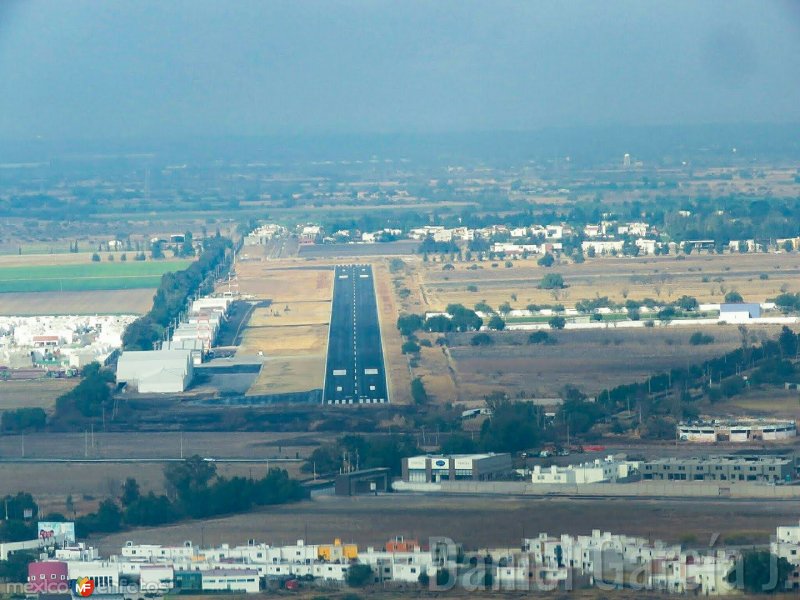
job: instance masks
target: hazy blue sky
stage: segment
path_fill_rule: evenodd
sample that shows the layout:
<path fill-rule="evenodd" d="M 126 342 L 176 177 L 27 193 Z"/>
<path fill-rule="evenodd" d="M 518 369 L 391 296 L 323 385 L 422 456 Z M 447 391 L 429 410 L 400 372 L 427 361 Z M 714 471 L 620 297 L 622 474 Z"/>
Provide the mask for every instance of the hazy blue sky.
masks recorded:
<path fill-rule="evenodd" d="M 521 130 L 553 125 L 800 121 L 800 1 L 549 2 L 458 1 L 380 1 L 108 0 L 0 0 L 0 138 L 44 138 L 343 132 Z"/>

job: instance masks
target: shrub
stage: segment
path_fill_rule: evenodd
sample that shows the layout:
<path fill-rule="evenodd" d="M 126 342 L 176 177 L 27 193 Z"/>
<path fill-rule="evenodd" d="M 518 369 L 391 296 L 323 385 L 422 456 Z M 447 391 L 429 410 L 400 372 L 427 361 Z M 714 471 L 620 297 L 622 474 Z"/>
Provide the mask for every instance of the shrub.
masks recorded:
<path fill-rule="evenodd" d="M 691 345 L 706 345 L 714 343 L 714 337 L 710 335 L 704 334 L 700 331 L 696 331 L 690 336 L 689 341 Z"/>
<path fill-rule="evenodd" d="M 416 404 L 421 405 L 427 403 L 429 398 L 423 382 L 420 377 L 416 377 L 416 378 L 412 380 L 411 387 L 411 392 L 412 398 Z"/>
<path fill-rule="evenodd" d="M 361 587 L 370 582 L 373 576 L 372 568 L 368 565 L 358 564 L 350 566 L 347 571 L 347 575 L 346 580 L 348 585 L 352 587 Z"/>
<path fill-rule="evenodd" d="M 565 287 L 563 278 L 560 274 L 554 273 L 549 273 L 543 277 L 538 287 L 541 289 L 561 289 Z"/>
<path fill-rule="evenodd" d="M 401 350 L 403 354 L 417 354 L 420 350 L 420 346 L 415 342 L 410 340 L 402 344 Z"/>
<path fill-rule="evenodd" d="M 558 316 L 553 316 L 548 322 L 549 326 L 553 329 L 559 330 L 564 329 L 566 324 L 566 320 L 562 317 Z"/>
<path fill-rule="evenodd" d="M 489 329 L 498 331 L 502 331 L 505 327 L 505 322 L 499 315 L 495 315 L 490 318 L 488 325 Z"/>
<path fill-rule="evenodd" d="M 528 340 L 528 344 L 543 344 L 552 343 L 555 341 L 546 331 L 541 330 L 533 332 L 529 335 Z"/>
<path fill-rule="evenodd" d="M 542 258 L 538 259 L 537 264 L 544 267 L 548 268 L 552 266 L 555 262 L 554 257 L 550 253 L 546 253 Z"/>
<path fill-rule="evenodd" d="M 725 303 L 739 303 L 743 302 L 743 298 L 739 292 L 735 291 L 729 291 L 725 296 Z"/>
<path fill-rule="evenodd" d="M 477 334 L 472 337 L 470 344 L 474 346 L 485 346 L 492 345 L 493 341 L 491 337 L 487 334 L 482 332 Z"/>
<path fill-rule="evenodd" d="M 423 317 L 416 314 L 410 314 L 398 317 L 397 327 L 403 336 L 408 336 L 423 328 L 424 322 Z"/>

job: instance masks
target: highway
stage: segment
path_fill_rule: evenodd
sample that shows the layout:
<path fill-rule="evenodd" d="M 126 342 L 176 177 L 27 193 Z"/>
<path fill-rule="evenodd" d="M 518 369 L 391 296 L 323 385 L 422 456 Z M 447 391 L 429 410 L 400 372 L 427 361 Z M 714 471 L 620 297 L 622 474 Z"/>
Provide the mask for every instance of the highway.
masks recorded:
<path fill-rule="evenodd" d="M 345 265 L 336 267 L 323 396 L 323 404 L 364 404 L 385 403 L 389 402 L 372 268 L 368 265 Z"/>

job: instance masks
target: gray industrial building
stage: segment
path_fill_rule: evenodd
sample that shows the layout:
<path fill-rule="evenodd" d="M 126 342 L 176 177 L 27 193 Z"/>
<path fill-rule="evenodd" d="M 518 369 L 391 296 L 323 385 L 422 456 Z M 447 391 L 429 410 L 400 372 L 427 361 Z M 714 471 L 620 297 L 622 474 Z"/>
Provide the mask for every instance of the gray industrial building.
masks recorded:
<path fill-rule="evenodd" d="M 484 454 L 468 454 L 444 456 L 440 455 L 426 455 L 404 458 L 402 462 L 402 479 L 406 482 L 433 482 L 465 480 L 480 481 L 486 481 L 501 478 L 512 471 L 512 459 L 510 454 L 501 454 L 488 453 Z"/>
<path fill-rule="evenodd" d="M 644 480 L 696 481 L 755 482 L 775 483 L 796 480 L 797 472 L 794 457 L 755 455 L 720 455 L 713 456 L 685 458 L 673 457 L 646 462 L 639 469 Z"/>
<path fill-rule="evenodd" d="M 118 361 L 116 375 L 117 382 L 124 382 L 135 388 L 141 393 L 179 393 L 184 391 L 190 384 L 193 374 L 193 362 L 192 351 L 187 349 L 172 349 L 152 351 L 124 351 Z"/>
<path fill-rule="evenodd" d="M 353 496 L 357 495 L 382 493 L 388 491 L 391 477 L 391 473 L 389 468 L 380 467 L 376 468 L 368 469 L 338 474 L 335 479 L 335 495 L 340 496 Z"/>

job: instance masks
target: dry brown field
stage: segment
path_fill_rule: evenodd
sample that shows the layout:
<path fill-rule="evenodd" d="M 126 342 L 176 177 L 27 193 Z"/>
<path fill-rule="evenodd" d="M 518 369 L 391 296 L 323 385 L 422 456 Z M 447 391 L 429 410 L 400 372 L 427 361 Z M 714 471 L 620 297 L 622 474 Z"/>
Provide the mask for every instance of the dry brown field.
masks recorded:
<path fill-rule="evenodd" d="M 37 315 L 90 314 L 143 314 L 149 311 L 152 306 L 155 289 L 143 289 L 125 290 L 103 290 L 79 292 L 13 292 L 0 294 L 0 315 L 19 316 Z"/>
<path fill-rule="evenodd" d="M 114 459 L 143 458 L 152 459 L 179 458 L 182 438 L 184 456 L 196 454 L 218 458 L 264 459 L 278 457 L 294 458 L 297 451 L 303 458 L 320 444 L 335 438 L 335 434 L 318 433 L 188 432 L 161 432 L 157 433 L 129 432 L 123 433 L 94 431 L 94 449 L 89 449 L 89 458 Z M 84 431 L 73 433 L 30 434 L 25 436 L 25 458 L 84 458 L 86 449 Z M 15 435 L 0 436 L 0 457 L 21 457 L 21 436 Z"/>
<path fill-rule="evenodd" d="M 113 459 L 143 458 L 148 459 L 179 458 L 183 438 L 183 456 L 198 454 L 204 457 L 249 459 L 306 458 L 318 445 L 332 440 L 336 434 L 299 433 L 295 434 L 231 432 L 138 433 L 112 433 L 94 432 L 94 448 L 90 441 L 93 436 L 80 433 L 29 434 L 24 436 L 25 458 L 83 459 L 88 448 L 88 458 Z M 144 490 L 164 491 L 163 472 L 164 463 L 138 462 L 103 462 L 99 463 L 24 463 L 0 463 L 0 496 L 22 490 L 31 492 L 49 509 L 64 512 L 63 502 L 70 493 L 77 504 L 84 494 L 98 500 L 118 492 L 118 486 L 128 477 L 135 477 Z M 260 474 L 266 471 L 268 464 L 263 462 L 217 463 L 218 474 L 226 476 Z M 13 459 L 22 458 L 23 437 L 18 435 L 0 436 L 0 458 Z M 300 476 L 300 462 L 271 464 L 286 469 L 292 476 Z M 92 498 L 86 506 L 92 509 Z"/>
<path fill-rule="evenodd" d="M 263 363 L 260 372 L 247 392 L 248 395 L 261 395 L 289 393 L 320 388 L 324 385 L 325 355 L 316 354 L 312 356 L 288 355 L 267 358 Z"/>
<path fill-rule="evenodd" d="M 455 271 L 443 271 L 440 262 L 418 263 L 421 291 L 428 310 L 442 310 L 450 303 L 461 303 L 470 308 L 483 299 L 494 307 L 506 301 L 516 308 L 523 308 L 530 304 L 548 304 L 561 303 L 569 306 L 580 300 L 606 296 L 618 302 L 648 297 L 670 302 L 684 295 L 695 296 L 700 302 L 719 303 L 728 291 L 738 291 L 746 301 L 762 302 L 779 294 L 784 290 L 800 292 L 800 255 L 795 253 L 768 254 L 760 253 L 719 255 L 695 254 L 679 259 L 675 257 L 600 258 L 588 259 L 582 264 L 557 264 L 548 269 L 538 266 L 535 259 L 513 261 L 513 268 L 504 268 L 504 261 L 495 261 L 498 266 L 493 269 L 491 261 L 472 263 L 454 263 Z M 565 290 L 551 291 L 538 289 L 537 285 L 546 273 L 560 273 L 568 286 Z M 467 292 L 467 285 L 477 285 L 478 292 Z M 471 265 L 482 267 L 475 270 L 467 269 Z M 760 278 L 763 273 L 769 278 L 764 280 Z"/>
<path fill-rule="evenodd" d="M 439 497 L 390 494 L 376 497 L 322 497 L 297 504 L 270 507 L 255 513 L 157 528 L 148 528 L 107 536 L 97 541 L 104 552 L 118 550 L 125 540 L 166 544 L 189 539 L 198 540 L 202 525 L 207 543 L 243 544 L 253 538 L 273 544 L 291 543 L 306 536 L 310 543 L 325 543 L 337 538 L 363 546 L 380 545 L 397 534 L 426 541 L 430 536 L 446 536 L 463 543 L 470 549 L 490 547 L 516 547 L 523 536 L 534 536 L 537 532 L 587 534 L 593 529 L 679 542 L 691 534 L 700 546 L 706 547 L 713 534 L 739 534 L 745 531 L 754 542 L 765 543 L 779 524 L 796 523 L 800 502 L 659 501 L 624 499 L 546 499 L 507 497 Z"/>
<path fill-rule="evenodd" d="M 93 510 L 97 502 L 109 496 L 118 496 L 125 479 L 129 477 L 135 478 L 144 492 L 153 491 L 159 495 L 166 492 L 163 470 L 165 465 L 161 463 L 98 463 L 33 464 L 5 463 L 0 465 L 0 495 L 15 494 L 20 491 L 27 491 L 35 496 L 43 511 L 54 511 L 67 514 L 65 503 L 67 496 L 71 495 L 79 513 Z M 261 477 L 267 472 L 267 463 L 243 463 L 217 463 L 217 473 L 221 476 Z M 278 466 L 294 477 L 300 476 L 300 463 L 277 463 L 271 466 Z"/>
<path fill-rule="evenodd" d="M 785 291 L 800 291 L 800 254 L 689 255 L 679 260 L 675 257 L 593 258 L 582 264 L 559 264 L 549 269 L 537 266 L 535 259 L 513 261 L 511 269 L 504 266 L 505 261 L 470 263 L 454 262 L 455 271 L 443 271 L 437 256 L 426 264 L 416 257 L 404 259 L 407 266 L 403 273 L 392 276 L 401 314 L 443 310 L 451 302 L 471 307 L 483 300 L 496 308 L 505 301 L 515 308 L 524 308 L 529 304 L 555 304 L 574 305 L 578 300 L 606 296 L 618 302 L 648 297 L 668 302 L 685 294 L 695 296 L 701 302 L 721 302 L 728 291 L 737 290 L 747 301 L 765 301 Z M 716 344 L 705 346 L 688 346 L 687 339 L 696 328 L 653 330 L 608 330 L 595 333 L 568 331 L 564 343 L 553 346 L 526 346 L 527 334 L 519 333 L 514 346 L 504 342 L 516 339 L 507 333 L 497 337 L 498 343 L 490 349 L 469 347 L 467 335 L 462 337 L 459 347 L 448 350 L 422 348 L 420 359 L 412 375 L 421 377 L 430 396 L 436 401 L 472 402 L 497 389 L 513 394 L 555 396 L 567 383 L 577 385 L 590 394 L 614 385 L 642 379 L 659 370 L 680 366 L 724 353 L 739 344 L 737 328 L 714 327 L 705 331 L 716 338 Z M 569 287 L 556 293 L 536 288 L 543 275 L 554 272 L 562 274 Z M 757 335 L 775 335 L 777 327 L 749 327 Z M 399 299 L 396 292 L 404 287 L 409 290 L 407 298 Z M 468 285 L 477 285 L 478 292 L 467 292 Z M 433 342 L 438 336 L 419 335 Z M 480 269 L 467 269 L 476 263 Z"/>
<path fill-rule="evenodd" d="M 74 388 L 79 383 L 78 379 L 54 379 L 44 378 L 35 380 L 18 380 L 0 381 L 0 412 L 20 408 L 42 408 L 48 411 L 54 409 L 56 398 Z"/>
<path fill-rule="evenodd" d="M 246 355 L 256 354 L 261 350 L 266 357 L 277 357 L 289 355 L 299 355 L 303 356 L 320 354 L 324 355 L 328 328 L 326 324 L 314 325 L 271 326 L 252 327 L 248 326 L 245 331 L 244 338 L 239 348 L 240 353 Z"/>
<path fill-rule="evenodd" d="M 244 295 L 251 295 L 260 299 L 271 299 L 274 304 L 282 307 L 285 303 L 299 301 L 331 301 L 333 274 L 332 270 L 320 270 L 287 268 L 283 265 L 302 266 L 301 261 L 249 261 L 237 263 L 236 270 L 240 293 Z"/>
<path fill-rule="evenodd" d="M 727 400 L 711 407 L 710 414 L 725 416 L 736 416 L 744 414 L 758 417 L 763 416 L 797 419 L 800 414 L 800 393 L 796 390 L 772 389 L 774 390 L 751 390 L 742 395 Z"/>
<path fill-rule="evenodd" d="M 513 396 L 536 397 L 557 397 L 566 385 L 573 385 L 590 395 L 620 384 L 646 380 L 648 376 L 674 368 L 684 368 L 702 360 L 723 354 L 739 346 L 742 340 L 736 326 L 714 326 L 703 331 L 714 337 L 714 344 L 691 346 L 688 340 L 695 328 L 663 328 L 566 330 L 550 333 L 558 342 L 551 345 L 527 344 L 528 332 L 505 332 L 492 334 L 495 344 L 489 347 L 475 347 L 468 344 L 473 334 L 449 335 L 454 366 L 459 384 L 459 401 L 479 400 L 496 389 Z M 750 330 L 757 338 L 777 334 L 777 327 L 771 326 Z"/>
<path fill-rule="evenodd" d="M 253 312 L 248 323 L 248 327 L 281 327 L 302 325 L 325 324 L 329 323 L 331 306 L 329 301 L 296 301 L 294 302 L 282 302 L 266 308 L 256 308 Z"/>
<path fill-rule="evenodd" d="M 333 280 L 333 272 L 329 270 L 292 268 L 300 265 L 296 260 L 238 262 L 236 269 L 241 293 L 261 300 L 272 299 L 272 304 L 265 308 L 256 308 L 245 328 L 242 342 L 236 353 L 240 355 L 263 355 L 263 367 L 247 393 L 253 395 L 294 392 L 323 387 Z"/>
<path fill-rule="evenodd" d="M 393 291 L 389 272 L 388 261 L 383 260 L 372 262 L 376 293 L 376 297 L 387 380 L 388 392 L 392 402 L 398 404 L 408 404 L 412 401 L 410 396 L 411 376 L 407 358 L 401 353 L 402 337 L 396 327 L 399 311 L 398 298 Z"/>

